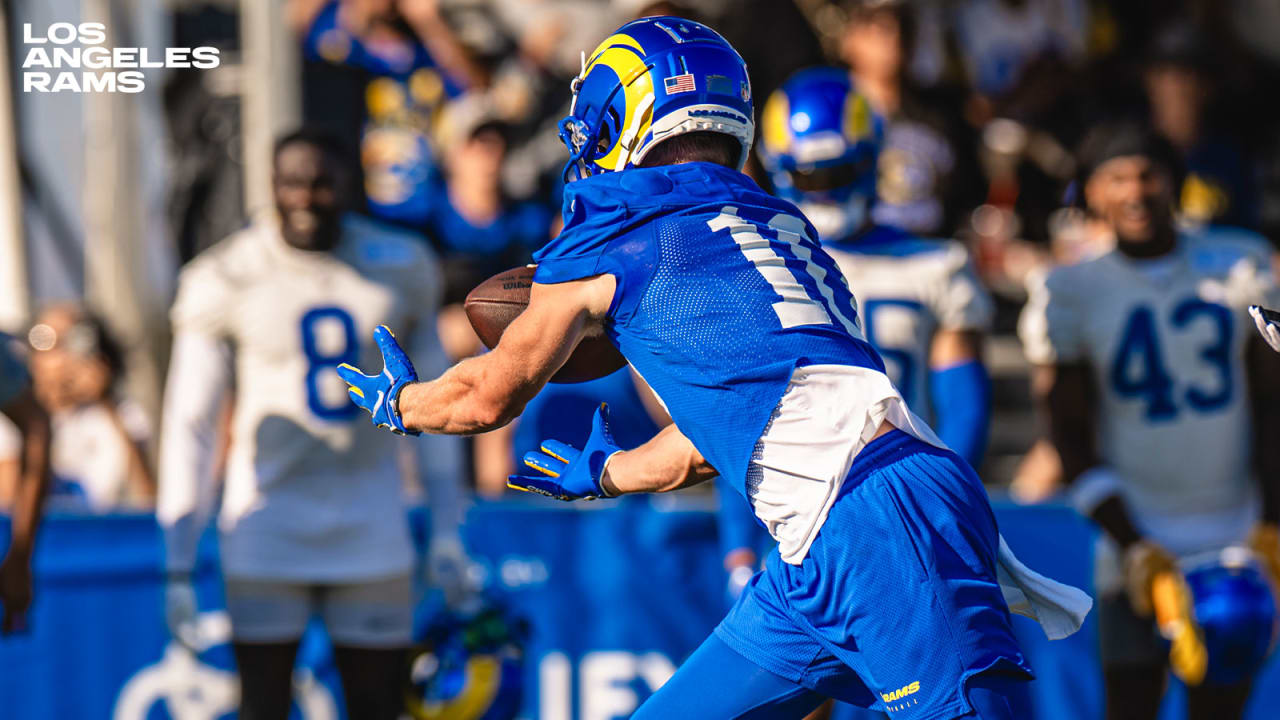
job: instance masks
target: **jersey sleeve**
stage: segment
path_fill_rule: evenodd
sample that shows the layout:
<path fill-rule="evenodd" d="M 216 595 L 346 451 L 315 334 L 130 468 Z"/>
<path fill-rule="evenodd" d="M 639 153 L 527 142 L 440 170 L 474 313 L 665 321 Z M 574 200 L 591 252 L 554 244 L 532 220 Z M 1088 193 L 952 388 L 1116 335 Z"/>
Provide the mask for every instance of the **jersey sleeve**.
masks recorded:
<path fill-rule="evenodd" d="M 967 330 L 988 331 L 992 323 L 994 307 L 991 297 L 980 281 L 968 253 L 962 246 L 956 244 L 948 248 L 943 273 L 931 298 L 934 313 L 942 330 Z"/>
<path fill-rule="evenodd" d="M 1045 274 L 1032 275 L 1028 283 L 1029 298 L 1019 319 L 1018 332 L 1026 357 L 1031 364 L 1044 365 L 1076 361 L 1082 358 L 1085 352 L 1081 311 L 1071 292 L 1071 285 L 1060 269 L 1054 269 Z"/>
<path fill-rule="evenodd" d="M 627 219 L 626 207 L 608 194 L 581 189 L 570 183 L 565 190 L 564 229 L 533 255 L 537 266 L 533 280 L 538 283 L 553 284 L 594 276 L 607 271 L 605 260 L 607 250 Z"/>
<path fill-rule="evenodd" d="M 158 492 L 156 514 L 164 536 L 167 569 L 174 572 L 190 572 L 194 564 L 198 542 L 214 506 L 216 491 L 214 476 L 220 410 L 230 390 L 232 373 L 229 347 L 206 334 L 180 331 L 175 336 L 165 391 L 159 463 Z"/>
<path fill-rule="evenodd" d="M 1260 235 L 1237 228 L 1215 228 L 1210 235 L 1189 237 L 1193 265 L 1222 277 L 1222 300 L 1232 308 L 1242 309 L 1254 303 L 1274 308 L 1280 303 L 1280 287 L 1273 269 L 1274 252 L 1270 244 Z"/>
<path fill-rule="evenodd" d="M 229 301 L 234 295 L 233 283 L 225 265 L 224 248 L 216 247 L 193 260 L 180 274 L 177 293 L 170 311 L 170 318 L 175 335 L 181 333 L 197 333 L 217 338 L 228 335 L 231 309 Z"/>

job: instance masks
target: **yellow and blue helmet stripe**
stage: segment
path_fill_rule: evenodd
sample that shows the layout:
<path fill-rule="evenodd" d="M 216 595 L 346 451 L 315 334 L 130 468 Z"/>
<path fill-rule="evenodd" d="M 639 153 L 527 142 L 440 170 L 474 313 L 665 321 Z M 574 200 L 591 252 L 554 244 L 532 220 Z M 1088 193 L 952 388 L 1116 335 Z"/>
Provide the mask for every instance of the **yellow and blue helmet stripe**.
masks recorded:
<path fill-rule="evenodd" d="M 873 197 L 875 190 L 875 163 L 883 142 L 883 121 L 873 110 L 867 98 L 858 92 L 847 71 L 831 67 L 817 67 L 798 71 L 770 96 L 763 109 L 761 121 L 762 146 L 761 157 L 780 195 L 794 201 L 804 193 L 794 187 L 793 173 L 807 173 L 830 168 L 848 168 L 850 172 L 843 187 L 830 189 L 827 194 L 839 195 L 855 191 Z"/>
<path fill-rule="evenodd" d="M 737 138 L 742 146 L 740 165 L 745 162 L 754 134 L 751 91 L 744 61 L 718 33 L 703 25 L 678 17 L 644 18 L 624 25 L 584 58 L 582 70 L 571 86 L 573 99 L 569 116 L 562 120 L 560 136 L 572 154 L 565 175 L 572 169 L 580 176 L 636 166 L 653 147 L 674 135 L 695 131 L 721 132 Z"/>

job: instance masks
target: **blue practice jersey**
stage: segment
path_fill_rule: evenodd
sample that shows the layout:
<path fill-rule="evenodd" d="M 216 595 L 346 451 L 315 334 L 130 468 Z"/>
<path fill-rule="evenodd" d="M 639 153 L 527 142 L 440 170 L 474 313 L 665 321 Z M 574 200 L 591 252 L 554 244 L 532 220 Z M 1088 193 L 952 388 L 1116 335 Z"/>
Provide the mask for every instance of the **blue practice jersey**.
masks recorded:
<path fill-rule="evenodd" d="M 818 246 L 816 232 L 793 205 L 769 195 L 742 173 L 709 163 L 690 163 L 596 175 L 571 183 L 565 188 L 565 230 L 535 255 L 535 282 L 556 283 L 607 273 L 616 276 L 617 288 L 606 326 L 608 336 L 664 402 L 677 425 L 724 478 L 744 495 L 751 455 L 796 368 L 811 365 L 838 365 L 885 370 L 880 358 L 861 336 L 854 299 L 836 263 Z"/>

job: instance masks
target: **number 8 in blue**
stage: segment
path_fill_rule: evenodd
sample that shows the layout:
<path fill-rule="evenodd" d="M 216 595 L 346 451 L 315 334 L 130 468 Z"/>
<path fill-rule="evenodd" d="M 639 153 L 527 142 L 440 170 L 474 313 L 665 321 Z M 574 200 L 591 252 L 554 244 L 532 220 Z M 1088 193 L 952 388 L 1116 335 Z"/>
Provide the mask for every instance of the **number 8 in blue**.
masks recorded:
<path fill-rule="evenodd" d="M 359 360 L 359 351 L 354 320 L 349 313 L 339 307 L 325 306 L 311 309 L 301 317 L 301 330 L 302 348 L 308 364 L 305 382 L 308 407 L 317 417 L 332 421 L 348 420 L 358 415 L 358 408 L 344 395 L 340 405 L 328 405 L 324 403 L 319 390 L 319 379 L 322 373 L 332 373 L 339 364 L 346 363 L 356 365 Z M 324 353 L 317 347 L 316 332 L 317 324 L 330 319 L 341 324 L 343 331 L 343 350 L 337 354 Z"/>

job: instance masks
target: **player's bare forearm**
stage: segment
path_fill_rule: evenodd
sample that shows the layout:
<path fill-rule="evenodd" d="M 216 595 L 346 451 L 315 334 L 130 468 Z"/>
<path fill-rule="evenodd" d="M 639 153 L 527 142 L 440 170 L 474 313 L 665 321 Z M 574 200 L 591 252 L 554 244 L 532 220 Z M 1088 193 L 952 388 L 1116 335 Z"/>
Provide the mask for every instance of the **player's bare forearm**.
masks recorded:
<path fill-rule="evenodd" d="M 1084 363 L 1071 363 L 1033 368 L 1033 391 L 1046 422 L 1050 441 L 1060 455 L 1064 483 L 1072 484 L 1082 473 L 1102 463 L 1096 446 L 1097 428 L 1096 391 L 1091 367 Z M 1104 499 L 1091 509 L 1090 517 L 1122 547 L 1126 547 L 1141 538 L 1119 494 Z"/>
<path fill-rule="evenodd" d="M 1260 482 L 1263 501 L 1263 521 L 1274 524 L 1280 524 L 1280 444 L 1275 441 L 1280 435 L 1280 354 L 1273 352 L 1258 336 L 1251 339 L 1246 363 L 1253 420 L 1253 455 L 1254 467 Z"/>
<path fill-rule="evenodd" d="M 1096 447 L 1096 419 L 1095 394 L 1091 369 L 1084 363 L 1044 365 L 1033 368 L 1032 389 L 1046 427 L 1048 439 L 1060 455 L 1064 482 L 1070 483 L 1082 472 L 1098 464 L 1100 460 Z"/>
<path fill-rule="evenodd" d="M 462 361 L 435 380 L 405 386 L 398 398 L 398 411 L 407 429 L 423 432 L 445 434 L 474 434 L 502 427 L 518 416 L 525 406 L 565 362 L 587 330 L 603 318 L 612 299 L 614 280 L 611 275 L 551 285 L 534 283 L 528 306 L 505 330 L 498 345 L 489 353 Z"/>
<path fill-rule="evenodd" d="M 406 385 L 398 397 L 398 407 L 406 428 L 416 431 L 443 434 L 472 434 L 485 432 L 502 427 L 519 415 L 524 406 L 541 385 L 535 375 L 512 363 L 496 350 L 491 353 L 462 361 L 434 380 Z"/>
<path fill-rule="evenodd" d="M 49 446 L 51 434 L 49 418 L 28 390 L 4 408 L 4 413 L 22 433 L 23 440 L 19 466 L 19 483 L 15 493 L 9 553 L 13 556 L 29 556 L 34 544 L 35 534 L 49 479 Z"/>
<path fill-rule="evenodd" d="M 688 439 L 673 424 L 666 427 L 646 443 L 632 450 L 618 452 L 610 459 L 601 484 L 610 495 L 646 492 L 667 492 L 698 484 L 716 477 L 717 472 Z"/>

